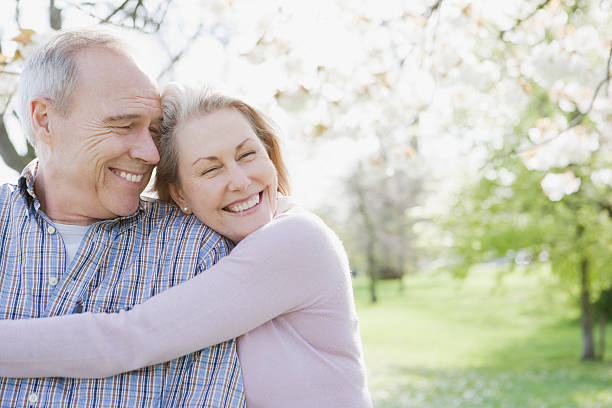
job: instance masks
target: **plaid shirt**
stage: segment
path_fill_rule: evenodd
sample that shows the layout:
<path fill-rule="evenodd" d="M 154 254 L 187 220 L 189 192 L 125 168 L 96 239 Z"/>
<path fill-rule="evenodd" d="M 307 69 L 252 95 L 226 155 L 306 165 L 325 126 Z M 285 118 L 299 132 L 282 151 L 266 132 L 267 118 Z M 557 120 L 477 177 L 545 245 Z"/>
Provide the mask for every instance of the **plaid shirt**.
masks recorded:
<path fill-rule="evenodd" d="M 63 243 L 50 218 L 40 210 L 40 204 L 34 193 L 34 183 L 37 167 L 36 160 L 24 170 L 17 186 L 7 184 L 0 187 L 0 319 L 12 319 L 53 316 L 83 311 L 112 312 L 130 308 L 146 299 L 203 271 L 229 252 L 228 244 L 221 236 L 202 224 L 194 217 L 184 215 L 173 206 L 154 201 L 141 201 L 138 211 L 131 216 L 97 222 L 90 226 L 72 262 L 67 266 Z M 78 379 L 56 378 L 32 379 L 0 378 L 0 407 L 209 407 L 245 407 L 241 373 L 233 340 L 165 363 L 103 379 Z"/>

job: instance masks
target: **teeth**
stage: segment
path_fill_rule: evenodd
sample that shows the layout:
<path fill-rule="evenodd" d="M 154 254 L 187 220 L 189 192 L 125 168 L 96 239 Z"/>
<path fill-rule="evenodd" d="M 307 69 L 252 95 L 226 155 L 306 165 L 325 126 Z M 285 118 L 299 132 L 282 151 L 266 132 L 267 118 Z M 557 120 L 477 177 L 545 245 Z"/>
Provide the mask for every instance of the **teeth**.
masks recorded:
<path fill-rule="evenodd" d="M 119 175 L 119 176 L 129 181 L 134 182 L 139 182 L 143 179 L 143 175 L 132 174 L 132 173 L 121 172 L 117 174 Z"/>
<path fill-rule="evenodd" d="M 228 209 L 233 212 L 239 212 L 244 211 L 255 206 L 259 201 L 259 194 L 256 194 L 249 200 L 245 202 L 235 205 L 231 206 L 228 206 Z"/>

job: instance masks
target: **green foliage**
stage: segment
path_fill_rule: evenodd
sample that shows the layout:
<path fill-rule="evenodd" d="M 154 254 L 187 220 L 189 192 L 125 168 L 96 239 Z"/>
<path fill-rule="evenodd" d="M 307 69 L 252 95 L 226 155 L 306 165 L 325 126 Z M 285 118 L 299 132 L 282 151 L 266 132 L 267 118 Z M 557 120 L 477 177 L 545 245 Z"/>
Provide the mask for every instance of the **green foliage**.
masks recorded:
<path fill-rule="evenodd" d="M 612 284 L 612 220 L 605 207 L 609 205 L 606 195 L 598 192 L 587 177 L 583 177 L 580 192 L 564 197 L 560 202 L 552 202 L 543 194 L 540 183 L 544 173 L 528 170 L 517 160 L 507 160 L 504 169 L 513 173 L 516 178 L 511 185 L 504 185 L 499 180 L 484 178 L 464 192 L 462 198 L 454 207 L 447 225 L 453 232 L 455 254 L 460 261 L 456 266 L 457 273 L 463 276 L 468 268 L 477 263 L 501 258 L 512 268 L 521 264 L 538 264 L 538 259 L 550 261 L 554 270 L 574 291 L 578 284 L 577 273 L 581 260 L 588 259 L 594 289 L 598 291 Z M 578 175 L 581 169 L 575 168 Z"/>

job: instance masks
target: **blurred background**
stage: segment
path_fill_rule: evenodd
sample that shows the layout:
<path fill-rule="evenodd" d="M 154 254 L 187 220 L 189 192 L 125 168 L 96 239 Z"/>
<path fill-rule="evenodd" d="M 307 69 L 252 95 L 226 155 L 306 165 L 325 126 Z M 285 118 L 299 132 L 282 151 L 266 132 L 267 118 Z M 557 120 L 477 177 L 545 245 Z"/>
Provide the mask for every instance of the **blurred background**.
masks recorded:
<path fill-rule="evenodd" d="M 14 183 L 23 167 L 35 156 L 18 125 L 14 99 L 21 68 L 31 52 L 57 29 L 101 25 L 118 31 L 134 49 L 142 65 L 161 86 L 170 81 L 212 84 L 221 91 L 242 97 L 268 114 L 281 128 L 296 200 L 324 218 L 343 240 L 350 257 L 370 385 L 376 407 L 612 407 L 612 325 L 607 321 L 612 312 L 612 0 L 311 0 L 117 0 L 107 1 L 1 0 L 0 15 L 0 181 Z"/>

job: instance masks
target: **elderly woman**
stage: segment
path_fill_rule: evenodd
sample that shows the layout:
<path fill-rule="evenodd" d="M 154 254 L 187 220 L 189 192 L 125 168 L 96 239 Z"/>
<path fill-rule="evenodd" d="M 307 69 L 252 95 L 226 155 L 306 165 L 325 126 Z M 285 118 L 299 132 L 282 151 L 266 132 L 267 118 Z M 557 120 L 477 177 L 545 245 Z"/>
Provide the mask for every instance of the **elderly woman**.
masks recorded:
<path fill-rule="evenodd" d="M 315 215 L 288 203 L 289 185 L 277 138 L 268 122 L 247 103 L 208 91 L 172 84 L 164 90 L 162 134 L 159 141 L 161 160 L 157 170 L 156 188 L 161 199 L 175 202 L 186 214 L 192 214 L 237 244 L 231 253 L 207 271 L 154 297 L 130 310 L 114 314 L 88 313 L 48 318 L 0 322 L 0 376 L 9 377 L 61 376 L 83 378 L 105 377 L 159 363 L 238 336 L 238 353 L 242 368 L 248 407 L 370 407 L 371 403 L 366 383 L 365 370 L 346 254 L 337 236 Z"/>

